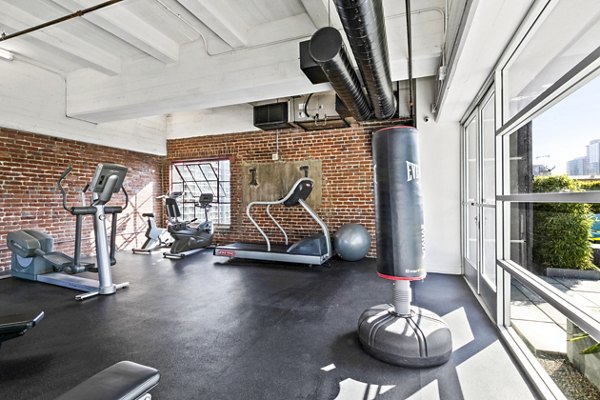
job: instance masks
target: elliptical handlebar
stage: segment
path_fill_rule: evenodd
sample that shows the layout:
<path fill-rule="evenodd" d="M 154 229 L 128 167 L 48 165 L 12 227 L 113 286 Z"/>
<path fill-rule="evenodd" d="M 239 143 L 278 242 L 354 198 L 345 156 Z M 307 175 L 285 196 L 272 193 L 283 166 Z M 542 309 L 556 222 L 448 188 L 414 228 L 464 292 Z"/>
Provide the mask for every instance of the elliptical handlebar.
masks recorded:
<path fill-rule="evenodd" d="M 60 176 L 57 182 L 57 186 L 62 194 L 62 205 L 65 210 L 69 213 L 74 214 L 74 212 L 77 207 L 67 207 L 67 193 L 62 185 L 62 181 L 70 174 L 73 169 L 73 166 L 68 166 L 65 170 Z M 128 206 L 129 202 L 129 197 L 127 192 L 125 188 L 122 185 L 121 188 L 125 196 L 125 204 L 121 208 L 121 210 L 125 210 Z M 90 187 L 90 183 L 87 183 L 82 191 L 84 194 Z M 88 208 L 86 207 L 78 207 L 81 208 Z"/>
<path fill-rule="evenodd" d="M 59 183 L 71 172 L 73 168 L 72 166 L 68 166 L 65 170 L 61 175 L 59 179 Z"/>
<path fill-rule="evenodd" d="M 68 208 L 66 203 L 67 199 L 67 195 L 62 185 L 62 181 L 67 177 L 72 170 L 73 168 L 72 166 L 68 166 L 58 179 L 57 185 L 62 195 L 62 202 L 63 208 L 67 211 L 71 213 L 71 209 Z"/>
<path fill-rule="evenodd" d="M 122 210 L 124 210 L 128 207 L 129 201 L 129 199 L 128 194 L 126 190 L 122 185 L 121 190 L 123 191 L 125 198 L 125 204 L 122 208 Z"/>

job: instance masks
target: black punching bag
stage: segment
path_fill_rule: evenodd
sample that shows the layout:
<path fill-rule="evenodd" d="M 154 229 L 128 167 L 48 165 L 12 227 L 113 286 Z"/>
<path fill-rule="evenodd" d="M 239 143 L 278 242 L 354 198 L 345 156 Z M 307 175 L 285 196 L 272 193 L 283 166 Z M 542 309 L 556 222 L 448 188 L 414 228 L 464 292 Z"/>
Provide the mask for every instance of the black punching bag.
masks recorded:
<path fill-rule="evenodd" d="M 393 127 L 379 130 L 373 134 L 372 141 L 375 187 L 378 268 L 378 273 L 381 277 L 393 280 L 421 280 L 427 275 L 423 265 L 423 208 L 420 181 L 420 167 L 418 149 L 418 134 L 416 129 L 411 127 Z"/>
<path fill-rule="evenodd" d="M 450 357 L 452 350 L 451 332 L 443 320 L 432 312 L 422 308 L 411 306 L 411 281 L 425 279 L 426 273 L 423 263 L 423 205 L 420 184 L 420 168 L 418 152 L 418 134 L 416 129 L 411 127 L 393 127 L 379 130 L 373 134 L 373 153 L 375 188 L 378 273 L 380 277 L 393 281 L 393 299 L 390 304 L 381 304 L 365 310 L 359 318 L 358 335 L 362 346 L 370 354 L 383 361 L 406 367 L 431 367 L 445 363 Z"/>

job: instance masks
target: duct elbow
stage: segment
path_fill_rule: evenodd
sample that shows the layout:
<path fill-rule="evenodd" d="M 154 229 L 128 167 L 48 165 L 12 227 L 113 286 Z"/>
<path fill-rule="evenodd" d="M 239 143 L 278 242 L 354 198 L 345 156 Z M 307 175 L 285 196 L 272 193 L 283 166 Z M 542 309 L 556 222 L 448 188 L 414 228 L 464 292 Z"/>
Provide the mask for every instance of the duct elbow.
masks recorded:
<path fill-rule="evenodd" d="M 343 45 L 342 36 L 336 28 L 326 27 L 318 30 L 311 38 L 309 46 L 310 55 L 321 67 L 336 92 L 342 101 L 357 121 L 364 121 L 369 119 L 372 115 L 372 111 L 367 99 L 362 90 L 359 79 L 352 67 Z"/>

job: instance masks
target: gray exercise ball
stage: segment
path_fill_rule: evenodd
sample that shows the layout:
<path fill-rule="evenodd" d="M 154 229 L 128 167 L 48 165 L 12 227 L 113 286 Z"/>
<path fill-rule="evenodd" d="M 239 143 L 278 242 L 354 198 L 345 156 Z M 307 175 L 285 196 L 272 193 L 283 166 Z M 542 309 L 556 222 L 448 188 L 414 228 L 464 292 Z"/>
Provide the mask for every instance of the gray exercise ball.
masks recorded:
<path fill-rule="evenodd" d="M 359 224 L 350 223 L 352 224 L 346 224 L 339 228 L 334 237 L 334 247 L 337 253 L 343 260 L 350 261 L 357 261 L 365 257 L 370 249 L 371 241 L 370 235 L 366 228 Z"/>

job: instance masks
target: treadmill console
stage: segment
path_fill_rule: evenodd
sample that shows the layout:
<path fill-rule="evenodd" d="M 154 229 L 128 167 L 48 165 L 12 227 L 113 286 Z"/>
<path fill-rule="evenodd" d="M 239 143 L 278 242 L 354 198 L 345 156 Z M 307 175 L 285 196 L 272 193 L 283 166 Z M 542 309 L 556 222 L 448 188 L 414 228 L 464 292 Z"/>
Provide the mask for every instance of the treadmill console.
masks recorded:
<path fill-rule="evenodd" d="M 283 202 L 284 206 L 289 207 L 294 206 L 298 204 L 299 200 L 306 200 L 312 191 L 314 180 L 308 178 L 297 180 L 295 187 L 293 187 L 287 199 Z"/>

